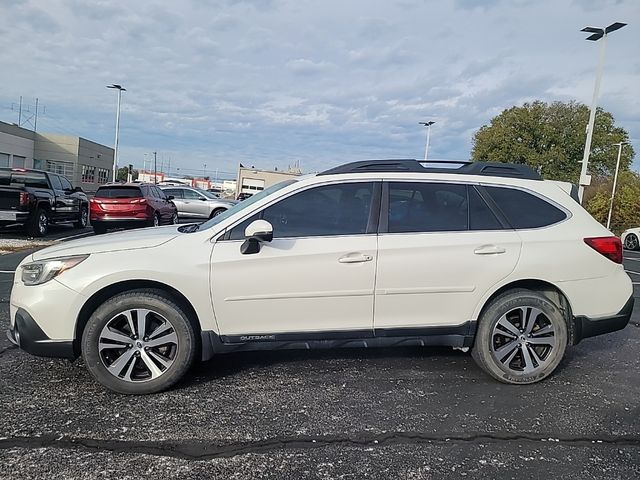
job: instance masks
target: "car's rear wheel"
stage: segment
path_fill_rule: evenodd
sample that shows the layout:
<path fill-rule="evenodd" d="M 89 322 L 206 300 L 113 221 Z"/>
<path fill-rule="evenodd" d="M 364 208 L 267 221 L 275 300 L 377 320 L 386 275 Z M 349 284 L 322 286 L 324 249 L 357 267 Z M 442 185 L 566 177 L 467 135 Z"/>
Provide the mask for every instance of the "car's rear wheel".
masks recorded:
<path fill-rule="evenodd" d="M 74 227 L 78 229 L 82 229 L 86 227 L 88 223 L 88 209 L 85 207 L 81 207 L 78 219 L 75 223 L 74 221 Z"/>
<path fill-rule="evenodd" d="M 223 208 L 218 208 L 214 210 L 211 213 L 209 218 L 212 218 L 216 216 L 221 214 L 227 210 Z"/>
<path fill-rule="evenodd" d="M 170 224 L 171 223 L 173 225 L 178 224 L 179 219 L 178 218 L 178 213 L 176 212 L 174 212 L 171 218 Z"/>
<path fill-rule="evenodd" d="M 46 235 L 48 231 L 49 223 L 49 219 L 48 212 L 44 209 L 39 207 L 30 218 L 27 225 L 27 232 L 29 236 L 36 237 L 42 237 Z"/>
<path fill-rule="evenodd" d="M 640 244 L 638 237 L 635 234 L 631 233 L 626 236 L 624 242 L 624 247 L 629 250 L 636 250 L 639 248 Z"/>
<path fill-rule="evenodd" d="M 480 317 L 472 355 L 477 364 L 487 373 L 501 382 L 513 384 L 528 384 L 537 382 L 547 377 L 556 369 L 563 357 L 567 346 L 567 323 L 560 309 L 544 295 L 530 290 L 519 289 L 507 292 L 493 300 Z"/>
<path fill-rule="evenodd" d="M 169 388 L 181 379 L 191 366 L 195 357 L 197 343 L 194 328 L 186 313 L 168 296 L 161 291 L 149 289 L 140 289 L 114 296 L 99 307 L 90 318 L 82 336 L 82 355 L 91 374 L 104 386 L 119 393 L 130 394 L 147 394 L 161 391 Z"/>

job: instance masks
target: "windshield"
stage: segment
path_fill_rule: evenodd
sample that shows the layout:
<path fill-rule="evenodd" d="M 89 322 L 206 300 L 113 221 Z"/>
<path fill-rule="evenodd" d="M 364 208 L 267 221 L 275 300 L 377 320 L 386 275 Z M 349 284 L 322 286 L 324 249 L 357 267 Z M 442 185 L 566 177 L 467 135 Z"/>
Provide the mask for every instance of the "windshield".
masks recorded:
<path fill-rule="evenodd" d="M 226 211 L 210 219 L 199 226 L 198 230 L 208 229 L 244 209 L 252 205 L 273 193 L 295 182 L 297 180 L 287 180 L 267 188 L 243 201 L 226 210 Z"/>

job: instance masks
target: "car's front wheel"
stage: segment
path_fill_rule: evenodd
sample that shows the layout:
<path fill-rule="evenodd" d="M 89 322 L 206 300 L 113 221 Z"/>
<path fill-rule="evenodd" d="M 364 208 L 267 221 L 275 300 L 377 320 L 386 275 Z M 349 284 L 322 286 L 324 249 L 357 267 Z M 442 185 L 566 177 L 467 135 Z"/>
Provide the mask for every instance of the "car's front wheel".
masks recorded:
<path fill-rule="evenodd" d="M 487 373 L 501 382 L 513 384 L 530 384 L 544 379 L 554 371 L 564 356 L 568 337 L 566 320 L 559 308 L 544 295 L 530 290 L 518 289 L 507 292 L 493 300 L 480 317 L 472 355 L 477 364 Z"/>
<path fill-rule="evenodd" d="M 194 328 L 187 314 L 167 295 L 160 290 L 140 289 L 116 295 L 97 308 L 88 321 L 82 337 L 82 355 L 91 374 L 104 386 L 119 393 L 130 394 L 145 394 L 158 392 L 169 388 L 181 379 L 191 366 L 195 357 L 197 343 Z"/>

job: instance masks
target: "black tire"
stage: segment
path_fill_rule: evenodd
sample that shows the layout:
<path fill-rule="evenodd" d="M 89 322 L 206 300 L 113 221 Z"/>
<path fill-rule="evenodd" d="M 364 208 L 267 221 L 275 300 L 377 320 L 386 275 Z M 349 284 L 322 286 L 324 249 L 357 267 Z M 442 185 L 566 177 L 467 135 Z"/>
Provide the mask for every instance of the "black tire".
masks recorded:
<path fill-rule="evenodd" d="M 161 219 L 159 213 L 155 212 L 154 212 L 153 216 L 149 219 L 148 227 L 153 227 L 160 226 L 161 224 Z"/>
<path fill-rule="evenodd" d="M 633 251 L 639 249 L 640 245 L 638 238 L 635 234 L 631 233 L 632 234 L 629 234 L 625 237 L 624 246 L 625 249 Z"/>
<path fill-rule="evenodd" d="M 93 228 L 94 234 L 98 235 L 106 233 L 107 230 L 106 227 L 105 227 L 101 225 L 95 225 L 94 223 Z"/>
<path fill-rule="evenodd" d="M 150 289 L 138 289 L 114 296 L 97 308 L 90 318 L 83 333 L 81 345 L 82 355 L 88 369 L 95 379 L 105 387 L 116 392 L 126 394 L 146 394 L 159 392 L 168 389 L 180 380 L 194 363 L 197 347 L 195 329 L 188 316 L 172 298 L 160 290 Z M 157 378 L 129 381 L 109 371 L 107 367 L 108 360 L 99 352 L 99 342 L 106 325 L 118 318 L 120 313 L 137 309 L 146 309 L 156 313 L 167 322 L 173 330 L 171 336 L 175 333 L 176 343 L 172 363 Z M 134 371 L 131 362 L 136 362 L 144 369 L 147 361 L 140 357 L 140 352 L 144 356 L 143 350 L 148 350 L 138 338 L 132 335 L 130 347 L 124 349 L 123 357 L 128 351 L 130 360 L 119 368 Z M 113 348 L 102 352 L 114 352 Z M 136 358 L 131 356 L 135 352 Z"/>
<path fill-rule="evenodd" d="M 87 227 L 88 221 L 88 209 L 86 206 L 82 206 L 80 210 L 79 217 L 77 221 L 73 224 L 74 228 L 78 229 L 82 229 Z"/>
<path fill-rule="evenodd" d="M 44 237 L 48 233 L 49 220 L 48 211 L 40 207 L 38 207 L 34 213 L 30 216 L 26 226 L 28 235 L 32 237 Z"/>
<path fill-rule="evenodd" d="M 212 218 L 226 211 L 226 209 L 224 208 L 218 208 L 214 210 L 211 213 L 209 218 Z"/>
<path fill-rule="evenodd" d="M 178 213 L 176 212 L 174 212 L 171 218 L 170 223 L 172 225 L 178 224 L 179 222 Z"/>
<path fill-rule="evenodd" d="M 510 384 L 529 384 L 537 382 L 549 376 L 560 363 L 566 350 L 568 337 L 566 320 L 557 306 L 544 295 L 530 290 L 516 289 L 507 292 L 494 299 L 481 314 L 474 344 L 472 355 L 478 366 L 496 380 Z M 522 307 L 529 317 L 537 310 L 541 312 L 533 320 L 533 326 L 527 330 L 529 323 L 519 324 L 517 318 L 522 318 L 520 307 Z M 516 330 L 508 332 L 503 327 L 505 320 Z M 553 332 L 544 333 L 543 328 L 548 330 L 550 324 Z M 527 373 L 527 364 L 535 367 Z M 513 339 L 501 334 L 506 331 Z M 501 361 L 495 358 L 505 354 Z M 542 342 L 554 341 L 545 346 Z"/>

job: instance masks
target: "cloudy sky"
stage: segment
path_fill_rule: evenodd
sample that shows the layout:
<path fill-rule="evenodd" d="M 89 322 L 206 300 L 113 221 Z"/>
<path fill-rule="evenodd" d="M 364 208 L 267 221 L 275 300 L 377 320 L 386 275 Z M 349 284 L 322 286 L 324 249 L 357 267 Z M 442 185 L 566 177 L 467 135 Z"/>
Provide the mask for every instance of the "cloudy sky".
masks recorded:
<path fill-rule="evenodd" d="M 629 131 L 636 151 L 640 151 L 640 2 L 636 0 L 503 0 L 196 0 L 190 1 L 0 0 L 3 21 L 0 25 L 0 121 L 17 122 L 17 103 L 21 94 L 28 105 L 38 97 L 47 110 L 38 118 L 38 130 L 80 135 L 110 146 L 113 142 L 116 94 L 104 86 L 116 82 L 125 85 L 121 123 L 121 162 L 142 166 L 144 153 L 156 150 L 160 158 L 185 173 L 206 171 L 235 172 L 238 162 L 264 168 L 284 168 L 299 160 L 304 171 L 316 171 L 347 161 L 370 158 L 421 158 L 424 150 L 424 130 L 417 122 L 434 119 L 430 158 L 468 159 L 473 133 L 503 109 L 532 99 L 591 101 L 599 45 L 585 41 L 581 27 L 622 21 L 630 24 L 610 37 L 600 104 L 613 113 L 618 123 Z"/>

